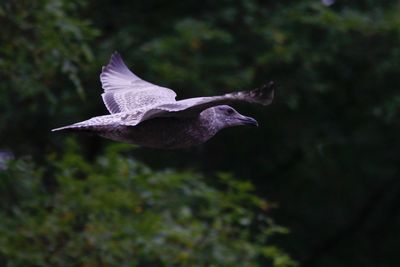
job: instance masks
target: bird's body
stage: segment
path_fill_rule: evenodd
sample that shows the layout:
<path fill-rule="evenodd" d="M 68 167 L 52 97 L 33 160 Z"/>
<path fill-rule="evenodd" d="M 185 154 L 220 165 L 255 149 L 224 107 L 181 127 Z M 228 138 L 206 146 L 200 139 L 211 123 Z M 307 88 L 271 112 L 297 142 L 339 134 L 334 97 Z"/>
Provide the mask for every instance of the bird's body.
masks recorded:
<path fill-rule="evenodd" d="M 128 143 L 133 143 L 144 147 L 172 149 L 183 148 L 201 144 L 205 142 L 217 133 L 217 129 L 206 119 L 201 116 L 194 118 L 157 118 L 150 120 L 144 122 L 135 127 L 118 125 L 111 131 L 103 131 L 99 134 L 102 136 L 116 141 L 120 141 Z"/>
<path fill-rule="evenodd" d="M 273 95 L 272 83 L 259 89 L 251 91 L 237 92 L 220 96 L 192 98 L 178 101 L 174 100 L 176 95 L 171 89 L 157 86 L 142 80 L 135 75 L 126 67 L 118 53 L 114 53 L 108 65 L 104 67 L 101 76 L 101 82 L 105 91 L 102 96 L 107 108 L 113 114 L 96 117 L 67 126 L 55 129 L 52 131 L 64 130 L 80 132 L 89 132 L 112 140 L 135 144 L 147 147 L 169 149 L 184 148 L 204 143 L 212 137 L 220 130 L 227 127 L 247 124 L 257 125 L 256 121 L 252 118 L 241 115 L 232 108 L 225 104 L 237 101 L 242 101 L 254 103 L 268 104 L 272 101 Z"/>
<path fill-rule="evenodd" d="M 92 118 L 90 123 L 96 120 L 100 120 L 96 124 L 86 125 L 81 127 L 67 128 L 64 130 L 78 131 L 96 134 L 109 139 L 122 142 L 135 144 L 146 147 L 171 149 L 184 148 L 203 143 L 212 137 L 218 132 L 219 128 L 209 116 L 213 116 L 212 108 L 202 112 L 199 116 L 182 118 L 171 117 L 157 118 L 145 121 L 136 126 L 132 126 L 122 125 L 118 123 L 118 119 L 114 118 L 104 120 L 104 116 Z M 84 120 L 81 124 L 86 124 Z M 106 115 L 110 117 L 113 115 Z"/>

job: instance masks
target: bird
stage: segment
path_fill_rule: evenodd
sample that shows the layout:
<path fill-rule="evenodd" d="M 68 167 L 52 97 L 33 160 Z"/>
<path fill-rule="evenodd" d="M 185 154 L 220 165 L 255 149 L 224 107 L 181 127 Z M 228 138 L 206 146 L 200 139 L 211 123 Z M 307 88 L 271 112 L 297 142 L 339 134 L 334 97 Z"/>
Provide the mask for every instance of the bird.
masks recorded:
<path fill-rule="evenodd" d="M 119 53 L 115 51 L 111 56 L 109 63 L 103 67 L 100 76 L 100 80 L 104 91 L 101 95 L 104 103 L 110 114 L 95 117 L 66 126 L 54 129 L 52 131 L 86 132 L 116 141 L 134 144 L 144 147 L 163 149 L 181 149 L 203 144 L 221 130 L 230 127 L 244 125 L 258 126 L 258 122 L 254 118 L 242 115 L 229 105 L 238 102 L 245 102 L 264 105 L 269 105 L 274 97 L 274 83 L 270 82 L 256 89 L 245 91 L 234 92 L 216 96 L 207 96 L 176 100 L 176 93 L 171 89 L 153 84 L 142 79 L 129 70 Z"/>

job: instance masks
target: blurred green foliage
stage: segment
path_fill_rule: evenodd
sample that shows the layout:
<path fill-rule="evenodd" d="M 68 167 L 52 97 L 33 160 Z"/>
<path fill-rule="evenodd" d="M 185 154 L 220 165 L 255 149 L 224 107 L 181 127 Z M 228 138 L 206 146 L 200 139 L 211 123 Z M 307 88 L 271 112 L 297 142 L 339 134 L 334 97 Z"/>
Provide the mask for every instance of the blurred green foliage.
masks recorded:
<path fill-rule="evenodd" d="M 126 259 L 141 266 L 211 265 L 228 267 L 243 252 L 250 266 L 264 263 L 265 256 L 277 266 L 291 266 L 291 260 L 279 247 L 283 248 L 304 266 L 398 266 L 398 250 L 400 214 L 399 152 L 400 66 L 400 6 L 396 0 L 375 0 L 335 1 L 328 7 L 317 0 L 285 1 L 228 0 L 216 1 L 112 1 L 23 0 L 0 2 L 0 149 L 13 153 L 17 161 L 1 174 L 0 205 L 6 220 L 1 220 L 0 259 L 13 267 L 41 261 L 56 265 L 55 260 L 67 259 L 81 266 L 85 260 L 95 266 L 108 261 L 107 256 L 120 267 Z M 174 89 L 180 98 L 224 93 L 232 90 L 256 87 L 270 79 L 277 83 L 276 99 L 269 108 L 238 106 L 239 112 L 256 117 L 261 126 L 257 130 L 241 128 L 224 131 L 202 147 L 183 151 L 157 151 L 137 148 L 123 153 L 112 152 L 111 143 L 95 137 L 78 137 L 79 153 L 71 142 L 65 142 L 66 136 L 48 132 L 52 128 L 106 113 L 100 97 L 99 71 L 114 50 L 120 51 L 133 71 L 145 79 Z M 258 219 L 261 197 L 280 204 L 267 216 L 291 228 L 291 234 L 270 239 L 264 231 L 280 232 L 280 228 Z M 147 201 L 141 191 L 157 194 L 156 205 L 143 207 L 139 203 Z M 206 227 L 219 233 L 200 245 L 196 243 Z M 256 193 L 243 188 L 237 177 L 249 178 L 255 186 Z M 143 220 L 154 219 L 145 230 L 133 224 L 138 216 Z M 169 213 L 170 232 L 158 224 Z M 31 231 L 32 239 L 27 238 L 7 229 Z M 237 214 L 240 209 L 251 222 L 243 226 Z M 143 240 L 150 248 L 138 243 L 137 235 L 129 231 L 143 231 Z M 74 215 L 66 222 L 62 222 L 62 208 Z M 229 229 L 214 225 L 219 219 L 228 221 Z M 232 173 L 224 178 L 213 179 L 218 172 Z M 96 232 L 87 234 L 85 226 L 93 224 Z M 144 209 L 138 214 L 126 211 L 138 206 Z M 198 249 L 189 248 L 189 242 L 195 242 Z M 14 256 L 26 250 L 26 258 Z M 96 237 L 91 248 L 86 242 Z M 216 200 L 215 207 L 210 208 L 210 200 Z M 52 231 L 35 226 L 53 227 Z M 100 253 L 107 248 L 114 253 Z M 189 195 L 178 190 L 189 189 Z M 163 248 L 158 242 L 169 242 Z M 78 257 L 76 253 L 84 253 L 85 258 Z M 157 239 L 161 233 L 169 237 Z M 42 235 L 48 231 L 48 240 Z"/>
<path fill-rule="evenodd" d="M 75 17 L 77 9 L 82 7 L 84 1 L 50 0 L 36 0 L 32 1 L 5 1 L 0 4 L 0 22 L 2 29 L 0 36 L 0 75 L 1 79 L 0 90 L 0 124 L 4 126 L 0 134 L 0 139 L 5 144 L 12 144 L 13 151 L 25 153 L 34 151 L 36 146 L 42 146 L 47 143 L 48 134 L 43 134 L 44 129 L 50 128 L 50 117 L 54 117 L 57 105 L 69 106 L 77 97 L 84 98 L 84 91 L 78 73 L 93 57 L 88 41 L 98 34 L 98 30 L 90 26 L 89 22 Z M 28 132 L 34 139 L 30 143 L 27 137 Z M 63 110 L 68 115 L 74 111 Z"/>
<path fill-rule="evenodd" d="M 132 149 L 132 146 L 109 146 L 108 151 L 89 164 L 76 149 L 76 143 L 69 141 L 66 146 L 69 150 L 60 158 L 53 155 L 49 162 L 55 169 L 55 187 L 50 188 L 42 183 L 42 171 L 23 160 L 12 162 L 7 170 L 1 173 L 1 192 L 11 192 L 2 196 L 2 202 L 0 232 L 0 258 L 4 266 L 260 266 L 261 262 L 272 262 L 272 266 L 295 266 L 294 262 L 285 254 L 275 247 L 267 244 L 269 237 L 275 233 L 286 233 L 285 229 L 275 225 L 267 215 L 271 205 L 253 194 L 251 183 L 235 181 L 230 175 L 222 174 L 216 177 L 217 187 L 209 185 L 201 175 L 189 172 L 176 172 L 172 171 L 154 172 L 146 166 L 120 153 L 124 149 Z M 10 191 L 10 184 L 16 187 Z"/>

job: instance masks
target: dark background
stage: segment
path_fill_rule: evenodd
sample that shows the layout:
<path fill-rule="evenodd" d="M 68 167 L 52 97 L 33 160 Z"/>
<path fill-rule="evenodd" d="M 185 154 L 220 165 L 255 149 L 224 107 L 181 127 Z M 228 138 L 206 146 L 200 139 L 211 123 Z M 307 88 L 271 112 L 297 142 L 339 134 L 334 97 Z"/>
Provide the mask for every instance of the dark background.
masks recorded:
<path fill-rule="evenodd" d="M 400 3 L 396 1 L 334 1 L 330 6 L 316 0 L 286 1 L 227 0 L 219 1 L 109 1 L 23 0 L 1 2 L 0 7 L 0 144 L 2 162 L 14 162 L 11 167 L 2 167 L 2 215 L 10 219 L 1 225 L 0 259 L 8 266 L 72 266 L 51 261 L 47 252 L 19 254 L 18 250 L 31 243 L 39 249 L 41 245 L 67 239 L 62 229 L 51 241 L 41 241 L 40 230 L 32 227 L 32 237 L 26 238 L 4 234 L 15 224 L 16 229 L 26 229 L 18 221 L 36 221 L 38 228 L 45 221 L 51 229 L 60 225 L 46 221 L 52 208 L 44 211 L 32 200 L 42 196 L 63 196 L 59 175 L 73 165 L 66 155 L 80 158 L 75 162 L 85 162 L 84 177 L 96 176 L 96 164 L 115 144 L 102 138 L 51 133 L 50 129 L 107 113 L 100 96 L 99 72 L 114 50 L 118 50 L 134 73 L 146 80 L 175 90 L 180 98 L 218 94 L 257 87 L 271 80 L 275 81 L 277 89 L 273 104 L 267 107 L 247 105 L 234 106 L 241 113 L 256 118 L 260 125 L 259 129 L 243 127 L 224 130 L 203 146 L 186 150 L 162 151 L 131 147 L 117 156 L 121 160 L 129 158 L 162 177 L 165 170 L 201 176 L 208 186 L 222 192 L 227 189 L 217 181 L 221 173 L 229 173 L 231 180 L 254 185 L 254 190 L 246 193 L 269 205 L 267 216 L 290 230 L 289 234 L 272 236 L 267 242 L 281 249 L 282 254 L 271 254 L 272 261 L 264 262 L 261 256 L 254 257 L 250 266 L 293 266 L 295 261 L 301 266 L 398 266 L 400 209 L 399 153 L 400 61 Z M 162 256 L 155 262 L 144 260 L 110 261 L 103 266 L 237 266 L 232 263 L 165 260 Z M 67 251 L 66 263 L 89 252 L 84 249 L 69 253 L 68 246 L 55 245 L 63 248 L 55 251 Z M 74 260 L 76 266 L 101 266 L 98 254 L 90 264 Z M 38 180 L 34 192 L 26 181 L 34 172 Z M 245 238 L 251 245 L 259 232 L 251 230 L 253 234 Z M 80 234 L 81 230 L 71 226 L 69 235 Z M 71 174 L 71 180 L 80 179 L 78 174 Z M 227 210 L 222 208 L 214 216 L 219 216 Z M 176 203 L 163 208 L 172 211 Z M 24 200 L 34 206 L 23 207 Z M 257 213 L 256 208 L 248 207 L 251 212 Z M 18 210 L 28 212 L 17 216 Z M 219 201 L 229 203 L 229 197 Z M 259 241 L 261 248 L 267 241 Z"/>

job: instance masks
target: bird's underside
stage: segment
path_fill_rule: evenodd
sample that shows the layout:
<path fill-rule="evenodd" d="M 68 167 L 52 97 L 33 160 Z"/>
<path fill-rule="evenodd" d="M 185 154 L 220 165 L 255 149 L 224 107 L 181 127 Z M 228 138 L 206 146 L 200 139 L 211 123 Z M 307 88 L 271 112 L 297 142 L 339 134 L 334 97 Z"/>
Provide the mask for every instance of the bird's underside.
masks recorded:
<path fill-rule="evenodd" d="M 152 84 L 141 79 L 130 71 L 123 61 L 119 53 L 115 52 L 107 66 L 103 67 L 100 78 L 104 92 L 102 96 L 104 103 L 111 114 L 97 117 L 53 130 L 57 131 L 62 130 L 90 132 L 113 140 L 137 144 L 150 147 L 171 148 L 185 147 L 199 144 L 206 141 L 216 133 L 214 127 L 217 120 L 226 120 L 218 114 L 226 111 L 215 107 L 231 104 L 235 102 L 245 102 L 266 105 L 271 104 L 274 94 L 273 82 L 254 90 L 235 92 L 218 96 L 198 97 L 175 101 L 176 94 L 173 90 Z M 231 119 L 228 126 L 233 126 Z M 182 142 L 175 145 L 174 142 Z"/>

